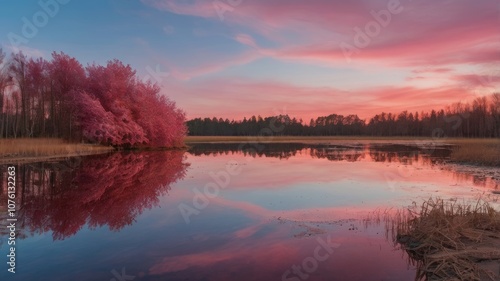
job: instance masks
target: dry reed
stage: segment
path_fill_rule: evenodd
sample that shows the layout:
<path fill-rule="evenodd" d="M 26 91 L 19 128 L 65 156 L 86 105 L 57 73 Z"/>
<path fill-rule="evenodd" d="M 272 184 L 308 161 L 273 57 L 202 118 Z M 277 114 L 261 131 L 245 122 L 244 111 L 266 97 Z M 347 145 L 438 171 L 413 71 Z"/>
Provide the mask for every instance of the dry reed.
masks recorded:
<path fill-rule="evenodd" d="M 480 141 L 474 142 L 474 141 L 458 143 L 454 149 L 451 155 L 451 160 L 455 162 L 463 163 L 467 163 L 476 165 L 495 166 L 500 166 L 500 140 L 491 140 L 490 142 Z"/>
<path fill-rule="evenodd" d="M 484 201 L 479 200 L 474 204 L 460 203 L 438 199 L 429 199 L 419 208 L 410 208 L 392 215 L 390 219 L 386 219 L 388 228 L 394 240 L 401 245 L 411 258 L 417 262 L 417 280 L 500 280 L 499 272 L 490 272 L 481 266 L 481 261 L 500 261 L 500 213 Z"/>

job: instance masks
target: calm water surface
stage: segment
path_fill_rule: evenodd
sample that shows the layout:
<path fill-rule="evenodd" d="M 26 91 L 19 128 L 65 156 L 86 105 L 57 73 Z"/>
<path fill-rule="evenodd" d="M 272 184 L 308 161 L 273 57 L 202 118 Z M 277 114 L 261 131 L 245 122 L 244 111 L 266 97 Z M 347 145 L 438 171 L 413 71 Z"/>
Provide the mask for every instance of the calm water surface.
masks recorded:
<path fill-rule="evenodd" d="M 71 159 L 63 161 L 17 165 L 17 194 L 18 214 L 16 252 L 16 274 L 7 273 L 6 198 L 7 166 L 1 166 L 1 196 L 0 207 L 2 227 L 0 280 L 255 280 L 413 280 L 416 270 L 410 260 L 387 239 L 384 226 L 368 220 L 376 212 L 395 210 L 432 197 L 473 199 L 479 194 L 490 196 L 500 188 L 493 179 L 457 173 L 442 163 L 450 153 L 445 149 L 421 150 L 407 146 L 365 145 L 341 146 L 291 144 L 267 144 L 249 149 L 237 144 L 199 144 L 187 151 L 147 152 L 127 152 Z"/>

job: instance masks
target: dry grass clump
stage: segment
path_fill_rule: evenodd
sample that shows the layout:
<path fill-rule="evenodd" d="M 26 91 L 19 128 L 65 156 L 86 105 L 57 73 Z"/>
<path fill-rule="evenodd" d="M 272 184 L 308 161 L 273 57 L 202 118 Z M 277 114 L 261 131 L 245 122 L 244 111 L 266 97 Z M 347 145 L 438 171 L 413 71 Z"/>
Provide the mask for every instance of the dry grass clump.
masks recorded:
<path fill-rule="evenodd" d="M 44 157 L 49 156 L 53 157 L 62 156 L 73 156 L 84 155 L 107 152 L 114 149 L 112 147 L 108 147 L 97 145 L 74 143 L 68 143 L 60 139 L 51 139 L 47 138 L 41 139 L 36 138 L 32 139 L 23 138 L 21 139 L 0 139 L 0 158 L 9 160 L 14 159 L 30 157 Z"/>
<path fill-rule="evenodd" d="M 500 280 L 500 274 L 497 269 L 493 272 L 487 270 L 482 266 L 484 261 L 500 261 L 500 213 L 487 203 L 480 200 L 475 204 L 458 203 L 450 201 L 446 202 L 440 199 L 430 199 L 421 206 L 419 211 L 409 209 L 398 213 L 392 220 L 392 232 L 395 240 L 399 243 L 412 259 L 416 260 L 418 267 L 417 280 Z M 495 266 L 499 265 L 495 262 Z"/>
<path fill-rule="evenodd" d="M 458 144 L 453 151 L 451 155 L 451 160 L 457 162 L 483 165 L 492 166 L 500 166 L 500 140 L 493 140 L 489 142 L 476 142 L 472 141 L 468 142 L 462 142 Z"/>

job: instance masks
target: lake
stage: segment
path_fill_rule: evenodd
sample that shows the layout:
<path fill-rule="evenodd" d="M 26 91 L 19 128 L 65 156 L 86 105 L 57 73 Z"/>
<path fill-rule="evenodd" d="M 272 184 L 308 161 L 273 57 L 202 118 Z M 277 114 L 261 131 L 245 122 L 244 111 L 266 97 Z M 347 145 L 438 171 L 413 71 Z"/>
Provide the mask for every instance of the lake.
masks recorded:
<path fill-rule="evenodd" d="M 420 147 L 403 144 L 356 144 L 332 145 L 290 143 L 240 144 L 236 143 L 214 144 L 195 144 L 188 151 L 166 151 L 124 152 L 73 158 L 56 161 L 16 165 L 17 183 L 16 274 L 7 273 L 8 231 L 4 224 L 7 218 L 7 165 L 0 166 L 1 192 L 0 210 L 2 222 L 0 247 L 2 260 L 1 280 L 239 280 L 398 280 L 415 280 L 416 264 L 394 244 L 381 216 L 399 209 L 420 204 L 431 196 L 445 199 L 474 200 L 481 196 L 498 201 L 498 180 L 484 174 L 465 172 L 445 163 L 450 154 L 449 147 Z"/>

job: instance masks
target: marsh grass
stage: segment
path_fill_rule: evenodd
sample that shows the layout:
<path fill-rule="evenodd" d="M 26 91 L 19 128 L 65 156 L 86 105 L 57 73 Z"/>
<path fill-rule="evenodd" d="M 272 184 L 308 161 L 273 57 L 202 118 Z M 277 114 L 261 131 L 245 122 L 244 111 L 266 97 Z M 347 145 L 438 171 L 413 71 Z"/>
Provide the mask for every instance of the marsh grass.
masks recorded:
<path fill-rule="evenodd" d="M 500 140 L 496 139 L 492 139 L 490 140 L 473 140 L 457 142 L 455 147 L 452 152 L 451 159 L 453 162 L 466 163 L 477 165 L 494 166 L 500 166 Z"/>
<path fill-rule="evenodd" d="M 410 208 L 391 215 L 390 219 L 385 218 L 389 231 L 392 235 L 393 241 L 396 241 L 417 264 L 417 280 L 500 280 L 500 272 L 491 272 L 481 266 L 481 262 L 488 261 L 500 261 L 500 213 L 484 201 L 480 200 L 473 204 L 461 203 L 454 201 L 446 201 L 439 199 L 430 199 L 418 207 Z"/>
<path fill-rule="evenodd" d="M 8 161 L 20 159 L 44 157 L 61 157 L 85 155 L 107 152 L 113 150 L 113 147 L 108 147 L 96 145 L 77 143 L 69 143 L 59 139 L 51 139 L 47 138 L 41 139 L 28 139 L 24 138 L 22 139 L 0 139 L 0 160 L 8 160 Z"/>

